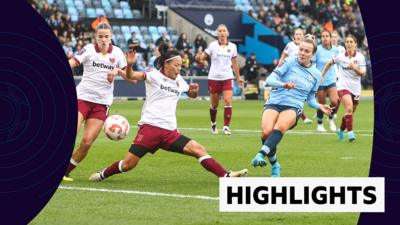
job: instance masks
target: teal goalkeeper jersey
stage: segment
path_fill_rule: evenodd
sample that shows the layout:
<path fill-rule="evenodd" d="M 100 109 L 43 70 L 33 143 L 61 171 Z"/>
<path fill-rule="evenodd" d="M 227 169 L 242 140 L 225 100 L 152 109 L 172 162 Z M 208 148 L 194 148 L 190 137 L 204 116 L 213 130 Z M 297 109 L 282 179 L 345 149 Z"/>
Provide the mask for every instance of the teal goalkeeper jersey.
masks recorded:
<path fill-rule="evenodd" d="M 314 108 L 319 108 L 319 104 L 315 101 L 315 93 L 317 92 L 319 85 L 319 81 L 321 72 L 316 68 L 315 64 L 313 64 L 308 68 L 301 65 L 298 61 L 297 56 L 286 59 L 283 64 L 275 69 L 267 79 L 265 83 L 267 87 L 268 86 L 273 86 L 269 98 L 265 104 L 274 104 L 290 106 L 300 109 L 303 109 L 304 105 L 304 101 L 308 101 L 309 105 Z M 295 88 L 290 90 L 283 88 L 282 85 L 287 82 L 292 82 L 295 84 Z"/>
<path fill-rule="evenodd" d="M 339 51 L 337 47 L 333 46 L 329 49 L 324 48 L 322 45 L 318 45 L 317 51 L 315 55 L 315 61 L 317 69 L 322 72 L 322 71 L 325 66 L 334 56 L 338 55 Z M 337 83 L 336 82 L 337 75 L 333 65 L 331 66 L 324 76 L 323 80 L 321 81 L 320 86 L 327 86 L 333 83 Z"/>

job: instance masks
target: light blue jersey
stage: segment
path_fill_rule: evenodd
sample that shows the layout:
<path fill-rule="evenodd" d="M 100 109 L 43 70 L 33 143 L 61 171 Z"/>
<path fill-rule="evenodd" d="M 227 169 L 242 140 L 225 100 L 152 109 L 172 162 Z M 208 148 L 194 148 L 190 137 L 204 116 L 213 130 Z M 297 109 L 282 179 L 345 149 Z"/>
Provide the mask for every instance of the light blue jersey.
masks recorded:
<path fill-rule="evenodd" d="M 322 72 L 323 69 L 328 62 L 335 56 L 339 53 L 339 49 L 337 47 L 333 46 L 329 49 L 324 48 L 321 44 L 317 47 L 317 51 L 315 55 L 315 61 L 317 69 Z M 324 76 L 324 77 L 320 85 L 321 86 L 327 86 L 331 84 L 336 83 L 337 75 L 335 70 L 333 66 L 331 66 Z"/>
<path fill-rule="evenodd" d="M 303 109 L 304 105 L 304 101 L 307 100 L 308 104 L 315 109 L 319 109 L 320 105 L 316 102 L 315 95 L 318 89 L 319 85 L 319 81 L 321 73 L 314 64 L 307 68 L 301 65 L 300 64 L 297 57 L 289 57 L 291 58 L 286 58 L 283 64 L 275 69 L 267 79 L 265 85 L 273 87 L 270 94 L 269 98 L 265 104 L 273 104 L 291 106 L 299 109 Z M 295 84 L 295 88 L 290 90 L 283 88 L 283 83 L 291 82 Z"/>

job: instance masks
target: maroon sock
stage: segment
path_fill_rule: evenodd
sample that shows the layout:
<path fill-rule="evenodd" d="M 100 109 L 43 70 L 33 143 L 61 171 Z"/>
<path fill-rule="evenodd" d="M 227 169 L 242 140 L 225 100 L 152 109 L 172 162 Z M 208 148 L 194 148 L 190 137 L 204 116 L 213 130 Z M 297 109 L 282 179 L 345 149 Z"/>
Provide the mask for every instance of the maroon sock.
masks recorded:
<path fill-rule="evenodd" d="M 225 106 L 224 109 L 224 126 L 229 126 L 230 124 L 232 113 L 232 106 Z"/>
<path fill-rule="evenodd" d="M 346 123 L 345 116 L 344 117 L 343 115 L 342 120 L 340 127 L 340 130 L 343 131 L 346 129 Z"/>
<path fill-rule="evenodd" d="M 216 121 L 217 109 L 212 108 L 211 107 L 209 111 L 210 113 L 210 118 L 212 123 L 215 123 Z"/>
<path fill-rule="evenodd" d="M 210 156 L 206 155 L 206 156 L 201 157 L 198 159 L 201 165 L 207 170 L 213 173 L 217 176 L 219 177 L 223 177 L 229 172 L 223 167 L 215 160 Z"/>
<path fill-rule="evenodd" d="M 65 174 L 67 176 L 69 176 L 69 173 L 75 168 L 77 167 L 70 162 L 68 166 L 67 170 Z"/>
<path fill-rule="evenodd" d="M 351 131 L 352 131 L 353 121 L 352 115 L 345 115 L 345 119 L 346 127 L 348 132 Z"/>
<path fill-rule="evenodd" d="M 304 113 L 303 111 L 301 114 L 302 115 L 300 115 L 302 120 L 305 120 L 306 118 L 305 114 Z"/>
<path fill-rule="evenodd" d="M 104 170 L 103 169 L 102 175 L 105 179 L 106 178 L 110 176 L 120 173 L 124 172 L 119 170 L 119 164 L 123 162 L 122 160 L 115 162 Z"/>

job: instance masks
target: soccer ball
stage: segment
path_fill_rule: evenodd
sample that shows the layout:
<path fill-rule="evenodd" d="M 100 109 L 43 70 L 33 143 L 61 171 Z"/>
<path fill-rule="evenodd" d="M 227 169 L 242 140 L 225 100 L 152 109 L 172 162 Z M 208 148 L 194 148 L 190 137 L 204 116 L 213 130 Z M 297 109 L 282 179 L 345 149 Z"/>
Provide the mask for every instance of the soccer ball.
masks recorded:
<path fill-rule="evenodd" d="M 118 115 L 112 115 L 107 118 L 104 124 L 104 132 L 109 139 L 114 140 L 121 140 L 126 138 L 129 132 L 130 128 L 129 121 L 128 123 L 127 119 L 122 116 Z"/>

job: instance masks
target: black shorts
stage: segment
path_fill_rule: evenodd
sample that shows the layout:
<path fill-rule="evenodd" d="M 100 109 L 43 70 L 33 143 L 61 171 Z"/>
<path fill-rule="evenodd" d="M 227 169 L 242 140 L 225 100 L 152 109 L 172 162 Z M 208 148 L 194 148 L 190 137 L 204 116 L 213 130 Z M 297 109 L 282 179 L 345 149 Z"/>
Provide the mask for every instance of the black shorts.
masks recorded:
<path fill-rule="evenodd" d="M 326 86 L 320 86 L 318 87 L 318 91 L 325 90 L 327 90 L 333 87 L 336 87 L 336 82 L 335 82 L 333 83 L 332 83 Z"/>
<path fill-rule="evenodd" d="M 295 111 L 296 115 L 296 119 L 295 124 L 291 127 L 288 129 L 292 129 L 297 125 L 298 119 L 299 119 L 301 114 L 303 111 L 304 110 L 291 106 L 282 105 L 274 104 L 265 104 L 264 107 L 264 111 L 268 109 L 271 109 L 280 113 L 281 112 L 288 110 L 292 110 Z"/>
<path fill-rule="evenodd" d="M 175 152 L 183 154 L 184 153 L 183 150 L 185 146 L 191 139 L 183 135 L 182 134 L 179 138 L 170 145 L 167 147 L 162 148 L 168 151 Z M 132 144 L 129 150 L 129 152 L 130 152 L 140 158 L 142 157 L 149 152 L 153 154 L 157 151 L 153 149 L 150 149 L 142 145 L 138 144 Z"/>

